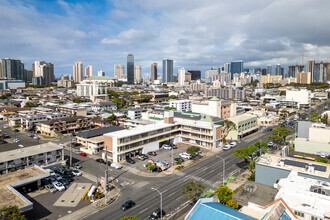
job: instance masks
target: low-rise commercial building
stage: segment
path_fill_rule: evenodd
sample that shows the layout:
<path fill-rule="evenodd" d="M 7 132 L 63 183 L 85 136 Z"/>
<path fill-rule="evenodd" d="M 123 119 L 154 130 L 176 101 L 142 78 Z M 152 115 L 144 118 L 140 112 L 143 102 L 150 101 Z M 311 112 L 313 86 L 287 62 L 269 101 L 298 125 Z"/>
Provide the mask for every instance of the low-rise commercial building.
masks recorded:
<path fill-rule="evenodd" d="M 298 89 L 293 89 L 291 90 L 287 90 L 286 93 L 286 98 L 285 100 L 288 106 L 298 106 L 299 108 L 302 107 L 309 107 L 311 102 L 311 91 L 304 89 L 296 90 Z"/>
<path fill-rule="evenodd" d="M 12 89 L 25 88 L 26 85 L 24 81 L 22 80 L 16 80 L 0 79 L 0 90 Z"/>
<path fill-rule="evenodd" d="M 237 140 L 242 138 L 248 135 L 257 131 L 258 131 L 258 129 L 257 116 L 252 115 L 245 113 L 246 114 L 238 115 L 227 119 L 233 122 L 236 126 L 236 130 L 232 130 L 228 133 L 227 138 L 228 139 L 233 140 Z"/>
<path fill-rule="evenodd" d="M 227 100 L 221 100 L 215 97 L 214 97 L 209 100 L 201 102 L 193 102 L 192 105 L 192 112 L 207 114 L 213 116 L 223 118 L 227 118 L 232 117 L 236 115 L 236 103 L 231 102 Z"/>

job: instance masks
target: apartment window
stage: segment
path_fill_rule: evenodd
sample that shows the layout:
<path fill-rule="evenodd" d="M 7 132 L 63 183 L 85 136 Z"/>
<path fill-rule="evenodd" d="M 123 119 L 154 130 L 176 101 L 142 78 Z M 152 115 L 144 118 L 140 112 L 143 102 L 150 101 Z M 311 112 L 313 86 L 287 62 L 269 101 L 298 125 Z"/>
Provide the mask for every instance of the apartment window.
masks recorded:
<path fill-rule="evenodd" d="M 320 218 L 313 216 L 311 216 L 311 220 L 322 220 Z"/>
<path fill-rule="evenodd" d="M 302 217 L 304 217 L 304 213 L 296 211 L 294 211 L 295 215 Z"/>

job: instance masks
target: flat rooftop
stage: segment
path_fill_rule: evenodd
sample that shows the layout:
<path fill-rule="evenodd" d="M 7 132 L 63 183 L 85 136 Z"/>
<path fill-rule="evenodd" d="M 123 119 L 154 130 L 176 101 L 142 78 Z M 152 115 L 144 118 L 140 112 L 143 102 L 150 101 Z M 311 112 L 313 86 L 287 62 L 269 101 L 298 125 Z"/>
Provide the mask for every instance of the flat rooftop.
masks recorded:
<path fill-rule="evenodd" d="M 48 143 L 45 143 L 43 144 L 20 148 L 13 150 L 6 151 L 2 151 L 0 154 L 0 163 L 6 162 L 7 161 L 14 160 L 30 156 L 57 150 L 63 149 L 64 148 L 55 143 L 51 142 Z"/>
<path fill-rule="evenodd" d="M 232 117 L 230 117 L 229 120 L 235 123 L 236 123 L 247 120 L 254 118 L 256 118 L 258 117 L 250 114 L 241 114 L 243 115 L 239 115 Z"/>
<path fill-rule="evenodd" d="M 256 164 L 264 165 L 266 166 L 273 167 L 286 170 L 300 172 L 298 173 L 303 173 L 309 175 L 317 176 L 325 178 L 329 178 L 330 174 L 330 164 L 321 163 L 313 161 L 310 161 L 302 159 L 290 157 L 282 157 L 277 155 L 271 154 L 266 154 L 266 155 L 259 157 L 259 158 L 256 162 Z M 305 169 L 305 165 L 314 167 L 314 171 L 309 171 Z"/>
<path fill-rule="evenodd" d="M 124 127 L 116 126 L 112 126 L 108 127 L 105 127 L 97 129 L 81 132 L 78 133 L 77 136 L 85 138 L 90 138 L 94 137 L 101 136 L 106 133 L 114 132 L 122 130 L 124 130 Z"/>
<path fill-rule="evenodd" d="M 43 175 L 47 175 L 48 173 L 44 170 L 36 166 L 32 167 L 31 167 L 20 170 L 6 174 L 2 175 L 0 175 L 0 190 L 1 194 L 0 199 L 0 207 L 18 205 L 19 207 L 20 208 L 29 205 L 29 201 L 26 199 L 21 195 L 16 193 L 8 187 L 8 183 L 10 185 L 18 182 L 25 181 L 28 179 L 34 178 L 38 178 L 38 176 L 43 179 Z"/>

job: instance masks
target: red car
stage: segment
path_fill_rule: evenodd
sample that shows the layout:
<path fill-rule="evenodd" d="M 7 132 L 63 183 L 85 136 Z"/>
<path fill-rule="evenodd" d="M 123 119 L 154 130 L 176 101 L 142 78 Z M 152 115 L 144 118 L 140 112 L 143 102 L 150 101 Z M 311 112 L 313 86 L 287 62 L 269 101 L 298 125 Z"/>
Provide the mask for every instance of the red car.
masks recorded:
<path fill-rule="evenodd" d="M 86 157 L 88 155 L 84 152 L 80 153 L 80 156 Z"/>

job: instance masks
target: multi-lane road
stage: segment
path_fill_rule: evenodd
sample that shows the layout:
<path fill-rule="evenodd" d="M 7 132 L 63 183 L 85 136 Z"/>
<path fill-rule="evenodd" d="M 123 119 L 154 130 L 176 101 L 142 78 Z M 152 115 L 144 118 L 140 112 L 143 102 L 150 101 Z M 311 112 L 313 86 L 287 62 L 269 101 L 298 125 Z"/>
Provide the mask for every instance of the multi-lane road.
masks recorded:
<path fill-rule="evenodd" d="M 207 158 L 192 166 L 187 168 L 180 172 L 173 175 L 161 178 L 150 178 L 144 177 L 135 183 L 126 186 L 120 187 L 121 195 L 119 199 L 108 207 L 90 215 L 85 217 L 85 219 L 119 219 L 122 217 L 132 215 L 142 219 L 147 219 L 150 214 L 156 209 L 160 207 L 160 198 L 159 193 L 151 189 L 153 187 L 158 189 L 162 194 L 162 200 L 163 208 L 167 214 L 173 215 L 182 207 L 187 203 L 187 199 L 182 194 L 182 185 L 190 180 L 194 180 L 201 183 L 206 187 L 205 191 L 211 188 L 216 189 L 222 182 L 223 161 L 217 156 L 221 156 L 225 161 L 225 176 L 228 177 L 232 172 L 239 171 L 238 163 L 243 161 L 232 154 L 234 149 L 220 153 L 211 157 Z M 244 142 L 238 144 L 237 148 L 241 148 L 247 145 L 253 145 L 257 140 L 267 141 L 267 136 L 272 133 L 264 131 L 262 132 L 247 138 Z M 124 212 L 120 210 L 120 206 L 127 200 L 132 199 L 136 204 L 136 206 Z M 122 178 L 129 179 L 136 179 L 130 172 L 126 172 L 119 177 L 119 182 Z"/>

